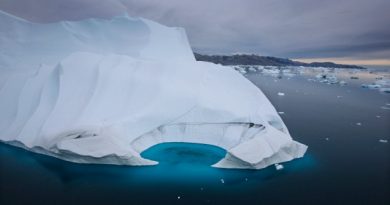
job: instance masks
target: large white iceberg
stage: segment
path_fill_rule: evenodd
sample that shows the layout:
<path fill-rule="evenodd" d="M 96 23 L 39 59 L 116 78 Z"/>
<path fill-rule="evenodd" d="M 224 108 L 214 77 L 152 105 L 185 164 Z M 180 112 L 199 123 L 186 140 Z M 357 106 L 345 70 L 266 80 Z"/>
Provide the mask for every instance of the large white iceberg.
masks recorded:
<path fill-rule="evenodd" d="M 183 29 L 179 28 L 170 28 L 145 19 L 120 16 L 109 20 L 101 19 L 92 19 L 75 22 L 67 21 L 49 24 L 35 24 L 0 11 L 0 138 L 2 142 L 25 148 L 32 151 L 79 163 L 90 163 L 136 165 L 150 165 L 158 163 L 141 157 L 139 153 L 156 144 L 166 142 L 189 142 L 216 145 L 227 150 L 226 157 L 213 166 L 227 168 L 252 168 L 256 169 L 302 157 L 308 147 L 303 144 L 293 141 L 285 125 L 270 102 L 260 90 L 236 71 L 230 68 L 195 60 Z"/>

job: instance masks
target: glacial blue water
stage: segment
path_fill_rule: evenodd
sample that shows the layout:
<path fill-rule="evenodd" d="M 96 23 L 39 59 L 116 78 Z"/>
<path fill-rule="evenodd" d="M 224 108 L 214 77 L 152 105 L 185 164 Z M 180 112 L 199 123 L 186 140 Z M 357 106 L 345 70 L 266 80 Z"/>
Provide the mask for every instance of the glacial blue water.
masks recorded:
<path fill-rule="evenodd" d="M 4 144 L 0 144 L 0 204 L 168 204 L 390 204 L 390 150 L 389 143 L 381 143 L 381 139 L 390 140 L 390 111 L 384 108 L 389 107 L 390 95 L 376 90 L 363 89 L 359 85 L 376 79 L 373 73 L 373 79 L 362 76 L 357 80 L 345 79 L 349 83 L 345 86 L 324 84 L 307 80 L 314 76 L 309 73 L 304 75 L 272 77 L 255 72 L 246 74 L 247 78 L 260 87 L 281 114 L 294 139 L 310 146 L 304 158 L 284 163 L 284 169 L 277 171 L 273 166 L 260 170 L 240 170 L 220 169 L 209 167 L 225 155 L 225 150 L 209 145 L 182 143 L 166 143 L 157 145 L 141 153 L 145 157 L 159 162 L 157 166 L 139 167 L 74 164 L 43 155 L 36 154 Z M 278 96 L 277 92 L 283 92 L 286 96 Z"/>

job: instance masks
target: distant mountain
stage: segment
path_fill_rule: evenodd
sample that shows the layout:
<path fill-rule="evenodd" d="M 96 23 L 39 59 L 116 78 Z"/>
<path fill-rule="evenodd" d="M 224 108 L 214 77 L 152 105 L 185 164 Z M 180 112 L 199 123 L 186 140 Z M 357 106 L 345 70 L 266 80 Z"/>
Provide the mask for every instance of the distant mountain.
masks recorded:
<path fill-rule="evenodd" d="M 205 61 L 225 65 L 252 65 L 275 66 L 298 66 L 317 67 L 340 68 L 366 69 L 364 67 L 353 65 L 336 64 L 332 62 L 320 62 L 306 63 L 283 58 L 272 57 L 268 56 L 260 56 L 252 54 L 252 55 L 243 54 L 235 55 L 205 55 L 194 52 L 196 60 L 201 61 Z"/>

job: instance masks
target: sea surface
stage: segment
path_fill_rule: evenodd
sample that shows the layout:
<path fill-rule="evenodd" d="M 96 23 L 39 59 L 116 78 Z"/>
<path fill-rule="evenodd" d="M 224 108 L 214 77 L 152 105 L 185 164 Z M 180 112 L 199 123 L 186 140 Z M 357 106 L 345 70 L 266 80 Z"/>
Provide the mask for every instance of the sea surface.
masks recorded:
<path fill-rule="evenodd" d="M 279 73 L 259 71 L 246 72 L 245 76 L 263 91 L 279 112 L 294 139 L 309 146 L 307 153 L 303 158 L 283 163 L 284 169 L 278 170 L 273 166 L 260 170 L 240 170 L 218 169 L 210 166 L 225 156 L 225 150 L 209 145 L 182 143 L 166 143 L 157 145 L 141 153 L 145 157 L 159 162 L 158 166 L 140 167 L 74 164 L 0 143 L 0 205 L 17 204 L 75 204 L 125 204 L 129 205 L 146 204 L 161 204 L 165 205 L 180 204 L 290 204 L 368 204 L 373 205 L 390 204 L 390 117 L 390 94 L 376 89 L 361 88 L 361 84 L 370 84 L 389 77 L 388 71 L 362 71 L 318 69 L 306 71 L 294 70 Z M 319 74 L 337 77 L 337 82 L 328 83 Z M 284 92 L 285 96 L 277 95 Z"/>

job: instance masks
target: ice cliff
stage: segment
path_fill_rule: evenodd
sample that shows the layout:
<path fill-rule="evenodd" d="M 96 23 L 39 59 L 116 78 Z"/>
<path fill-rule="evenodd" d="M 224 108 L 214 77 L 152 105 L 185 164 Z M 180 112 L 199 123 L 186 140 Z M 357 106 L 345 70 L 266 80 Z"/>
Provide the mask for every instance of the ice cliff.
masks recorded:
<path fill-rule="evenodd" d="M 227 150 L 226 157 L 213 166 L 227 168 L 252 168 L 256 169 L 302 157 L 306 150 L 306 146 L 293 140 L 286 127 L 274 108 L 263 93 L 254 85 L 233 69 L 205 62 L 196 62 L 183 29 L 167 27 L 145 19 L 120 16 L 109 20 L 101 19 L 92 19 L 75 22 L 62 22 L 47 24 L 36 24 L 0 11 L 0 138 L 2 142 L 22 147 L 31 151 L 56 157 L 73 162 L 133 165 L 149 165 L 157 163 L 140 157 L 140 153 L 151 146 L 165 142 L 190 142 L 216 145 Z"/>

